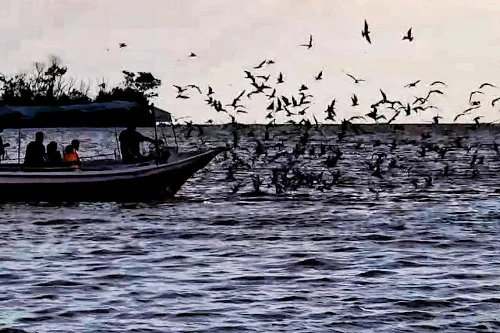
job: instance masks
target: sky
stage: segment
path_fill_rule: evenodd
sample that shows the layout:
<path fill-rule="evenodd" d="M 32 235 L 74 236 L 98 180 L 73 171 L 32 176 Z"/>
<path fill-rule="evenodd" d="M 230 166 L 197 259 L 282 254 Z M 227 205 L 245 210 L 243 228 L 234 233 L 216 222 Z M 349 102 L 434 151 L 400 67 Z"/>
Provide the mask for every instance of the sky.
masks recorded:
<path fill-rule="evenodd" d="M 206 97 L 193 90 L 188 91 L 189 99 L 178 99 L 173 85 L 199 84 L 205 95 L 208 85 L 214 88 L 216 99 L 228 104 L 244 89 L 248 94 L 252 89 L 245 77 L 243 70 L 251 70 L 257 75 L 271 75 L 268 83 L 274 87 L 278 73 L 283 72 L 285 83 L 277 87 L 278 95 L 297 95 L 300 84 L 306 84 L 315 97 L 306 114 L 310 117 L 313 113 L 322 123 L 327 105 L 335 98 L 338 119 L 369 113 L 371 104 L 381 99 L 379 89 L 383 89 L 389 99 L 413 102 L 415 96 L 427 95 L 431 81 L 440 80 L 447 82 L 442 95 L 433 95 L 429 101 L 437 107 L 409 117 L 401 117 L 399 122 L 431 122 L 436 113 L 444 118 L 441 122 L 452 122 L 456 115 L 469 107 L 469 94 L 485 82 L 494 83 L 498 88 L 487 87 L 475 98 L 481 101 L 482 107 L 461 118 L 458 122 L 471 122 L 474 117 L 482 115 L 481 121 L 495 121 L 500 119 L 500 102 L 493 108 L 490 102 L 500 95 L 500 8 L 497 0 L 413 0 L 177 0 L 105 0 L 1 0 L 0 5 L 0 41 L 3 51 L 0 55 L 0 73 L 12 74 L 31 70 L 34 62 L 46 61 L 50 55 L 57 55 L 69 69 L 68 75 L 96 84 L 100 79 L 114 85 L 122 79 L 121 70 L 150 72 L 163 83 L 154 102 L 156 106 L 169 111 L 176 117 L 201 123 L 211 119 L 215 122 L 226 122 L 230 119 L 222 113 L 217 113 L 204 102 Z M 269 101 L 264 95 L 241 99 L 249 114 L 238 114 L 238 121 L 249 123 L 265 123 Z M 365 18 L 370 26 L 372 44 L 368 44 L 360 35 Z M 252 68 L 266 58 L 276 62 L 257 71 Z M 414 33 L 414 42 L 403 41 L 402 37 L 410 27 Z M 309 50 L 298 45 L 308 43 L 309 34 L 313 34 L 314 46 Z M 351 94 L 358 95 L 360 106 L 351 107 Z M 344 72 L 366 80 L 356 85 Z M 404 88 L 406 84 L 421 79 L 415 88 Z M 323 70 L 323 79 L 317 82 L 313 76 Z M 120 41 L 128 44 L 127 48 L 119 49 Z M 392 111 L 380 111 L 390 119 Z M 193 58 L 188 57 L 192 51 L 199 56 Z"/>

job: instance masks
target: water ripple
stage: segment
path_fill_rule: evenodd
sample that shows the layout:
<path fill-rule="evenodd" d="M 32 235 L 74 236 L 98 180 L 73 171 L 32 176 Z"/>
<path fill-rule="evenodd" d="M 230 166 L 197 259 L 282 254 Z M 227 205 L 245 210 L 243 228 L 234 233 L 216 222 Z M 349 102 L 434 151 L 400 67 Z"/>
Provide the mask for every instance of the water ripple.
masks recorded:
<path fill-rule="evenodd" d="M 500 332 L 498 317 L 500 301 L 500 263 L 498 259 L 500 231 L 499 196 L 494 187 L 499 178 L 500 158 L 485 144 L 477 148 L 488 162 L 480 167 L 481 177 L 473 180 L 467 172 L 469 157 L 465 151 L 451 148 L 448 162 L 460 169 L 455 177 L 444 179 L 438 175 L 442 162 L 434 156 L 418 159 L 418 146 L 403 143 L 396 151 L 402 163 L 414 164 L 410 178 L 404 170 L 385 171 L 384 180 L 375 179 L 359 160 L 388 148 L 371 144 L 374 135 L 347 137 L 342 144 L 344 155 L 337 168 L 342 171 L 342 183 L 329 189 L 300 188 L 292 192 L 276 196 L 270 181 L 270 166 L 257 159 L 252 170 L 237 170 L 235 176 L 243 183 L 241 193 L 231 194 L 232 183 L 225 180 L 228 161 L 220 157 L 189 181 L 176 198 L 160 202 L 119 204 L 107 203 L 83 203 L 64 205 L 42 203 L 20 204 L 2 204 L 0 208 L 0 333 L 61 332 L 323 332 Z M 467 134 L 468 143 L 493 142 L 499 135 L 494 130 Z M 413 188 L 411 177 L 422 178 L 429 169 L 436 175 L 433 188 Z M 313 172 L 325 171 L 324 158 L 310 158 L 307 153 L 301 169 Z M 266 195 L 254 196 L 249 175 L 257 171 L 263 176 Z M 226 129 L 215 129 L 206 142 L 213 145 L 224 144 L 229 135 Z M 254 148 L 255 142 L 242 137 L 243 148 L 237 151 L 242 157 Z M 291 128 L 288 133 L 276 132 L 277 139 L 298 136 L 297 130 Z M 330 140 L 332 145 L 340 145 L 338 141 L 315 133 L 312 140 Z M 395 133 L 380 133 L 378 139 L 390 143 Z M 106 152 L 106 140 L 93 145 Z M 450 139 L 437 135 L 433 139 L 441 144 Z M 398 140 L 411 139 L 411 133 L 398 135 Z M 285 140 L 290 150 L 296 144 L 291 140 Z M 275 142 L 267 142 L 272 156 Z M 378 194 L 368 191 L 370 186 L 381 190 Z M 366 148 L 355 150 L 357 142 Z"/>

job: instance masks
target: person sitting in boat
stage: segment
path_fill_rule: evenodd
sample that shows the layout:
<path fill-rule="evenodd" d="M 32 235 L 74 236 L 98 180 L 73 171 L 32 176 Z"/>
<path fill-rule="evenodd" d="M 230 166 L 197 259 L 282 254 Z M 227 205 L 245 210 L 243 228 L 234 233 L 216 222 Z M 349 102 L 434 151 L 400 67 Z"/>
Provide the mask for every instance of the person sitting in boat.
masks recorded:
<path fill-rule="evenodd" d="M 60 151 L 58 149 L 57 144 L 55 141 L 51 141 L 47 146 L 47 166 L 54 167 L 56 167 L 63 166 L 63 162 Z"/>
<path fill-rule="evenodd" d="M 71 143 L 71 144 L 66 147 L 64 153 L 63 161 L 65 165 L 71 168 L 75 168 L 76 169 L 81 167 L 81 163 L 80 158 L 78 152 L 80 143 L 79 140 L 74 139 Z"/>
<path fill-rule="evenodd" d="M 122 157 L 122 162 L 129 164 L 138 163 L 148 161 L 154 159 L 154 156 L 143 156 L 140 151 L 140 142 L 148 142 L 155 143 L 155 140 L 151 138 L 145 136 L 136 131 L 136 126 L 130 124 L 125 131 L 124 129 L 120 134 L 119 138 L 120 144 L 120 149 Z"/>
<path fill-rule="evenodd" d="M 37 132 L 35 135 L 35 141 L 30 142 L 27 147 L 24 161 L 24 165 L 28 167 L 43 167 L 45 162 L 46 152 L 45 147 L 43 143 L 44 139 L 44 135 L 43 132 Z"/>

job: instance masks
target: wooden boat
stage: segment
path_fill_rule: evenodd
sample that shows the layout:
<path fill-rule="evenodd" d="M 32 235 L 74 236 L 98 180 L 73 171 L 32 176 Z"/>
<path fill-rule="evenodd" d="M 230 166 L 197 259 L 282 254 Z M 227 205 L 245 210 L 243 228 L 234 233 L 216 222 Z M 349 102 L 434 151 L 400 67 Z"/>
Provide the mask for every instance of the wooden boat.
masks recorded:
<path fill-rule="evenodd" d="M 80 169 L 63 168 L 25 168 L 21 163 L 11 164 L 0 164 L 0 200 L 13 202 L 40 201 L 137 201 L 174 196 L 184 183 L 198 171 L 206 166 L 216 156 L 227 148 L 215 148 L 204 151 L 177 154 L 174 150 L 166 162 L 152 161 L 139 164 L 128 165 L 115 160 L 85 161 Z M 98 128 L 95 113 L 105 114 L 107 120 L 101 124 L 121 127 L 136 115 L 138 123 L 149 120 L 154 122 L 155 126 L 157 121 L 169 121 L 170 115 L 166 111 L 146 107 L 149 114 L 144 112 L 144 107 L 140 107 L 134 103 L 120 102 L 98 106 L 94 104 L 75 106 L 70 111 L 60 107 L 55 110 L 50 108 L 36 109 L 22 108 L 20 114 L 13 114 L 12 109 L 0 107 L 0 124 L 6 124 L 11 127 L 34 127 L 41 128 L 50 126 L 50 119 L 57 119 L 59 127 L 75 127 L 82 123 Z M 116 113 L 121 110 L 120 116 L 115 120 L 108 113 Z M 57 113 L 63 113 L 66 121 L 62 122 L 61 118 L 57 118 Z M 73 113 L 73 117 L 68 117 L 66 112 Z M 90 119 L 84 116 L 90 115 Z M 16 112 L 20 110 L 18 106 Z"/>

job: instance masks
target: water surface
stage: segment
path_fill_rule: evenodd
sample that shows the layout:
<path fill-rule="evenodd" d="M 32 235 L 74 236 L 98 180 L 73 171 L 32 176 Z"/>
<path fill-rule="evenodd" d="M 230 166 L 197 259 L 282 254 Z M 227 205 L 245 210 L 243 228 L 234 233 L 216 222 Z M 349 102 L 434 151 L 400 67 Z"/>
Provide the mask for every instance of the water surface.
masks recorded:
<path fill-rule="evenodd" d="M 297 158 L 295 167 L 305 174 L 323 174 L 323 182 L 328 183 L 338 169 L 340 180 L 330 188 L 317 181 L 277 195 L 271 180 L 271 170 L 287 163 L 286 156 L 270 161 L 281 149 L 292 151 L 302 132 L 292 128 L 271 130 L 271 140 L 263 140 L 263 128 L 255 131 L 256 138 L 248 137 L 249 129 L 243 130 L 240 147 L 234 150 L 250 167 L 236 167 L 234 182 L 226 180 L 232 155 L 220 156 L 188 182 L 174 199 L 147 203 L 87 203 L 56 205 L 46 203 L 2 204 L 0 212 L 0 326 L 21 328 L 28 332 L 302 332 L 496 332 L 500 330 L 500 267 L 499 252 L 500 221 L 498 187 L 500 160 L 492 145 L 499 132 L 494 129 L 445 133 L 435 129 L 431 138 L 422 140 L 418 129 L 405 133 L 382 132 L 348 137 L 340 143 L 332 129 L 311 130 L 306 152 Z M 82 155 L 113 153 L 115 146 L 112 129 L 99 131 L 47 132 L 49 140 L 55 139 L 63 145 L 75 137 L 82 140 Z M 196 129 L 186 141 L 184 129 L 178 131 L 184 148 L 232 144 L 230 129 L 212 128 L 200 138 Z M 320 143 L 340 148 L 344 154 L 335 167 L 325 167 L 326 155 L 318 156 Z M 382 166 L 383 178 L 373 177 L 368 165 L 380 151 L 389 154 Z M 421 158 L 420 149 L 423 142 L 451 146 L 443 160 L 432 150 Z M 253 195 L 251 175 L 260 174 L 264 195 Z M 268 154 L 252 159 L 258 138 L 268 150 Z M 463 136 L 463 147 L 474 146 L 469 150 L 452 146 L 455 136 Z M 477 151 L 477 156 L 484 156 L 484 164 L 470 166 L 471 157 Z M 392 156 L 398 156 L 398 167 L 390 170 L 388 164 Z M 453 171 L 449 177 L 443 177 L 442 170 L 447 163 Z M 16 138 L 6 130 L 3 140 L 15 143 Z M 433 186 L 426 188 L 424 177 L 433 175 Z M 398 140 L 397 149 L 390 150 L 392 139 Z M 22 140 L 29 140 L 33 132 L 25 132 Z M 239 181 L 242 185 L 234 195 L 232 189 Z M 275 145 L 283 140 L 285 149 Z M 314 144 L 315 154 L 309 151 Z"/>

